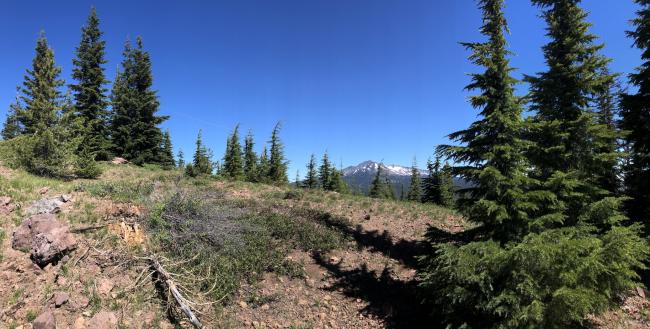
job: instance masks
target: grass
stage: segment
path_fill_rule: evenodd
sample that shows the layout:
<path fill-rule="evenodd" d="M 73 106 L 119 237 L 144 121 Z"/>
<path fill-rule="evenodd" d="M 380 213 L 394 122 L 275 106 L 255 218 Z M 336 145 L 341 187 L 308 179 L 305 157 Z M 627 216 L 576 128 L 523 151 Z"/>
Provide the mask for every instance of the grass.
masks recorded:
<path fill-rule="evenodd" d="M 6 238 L 6 234 L 4 230 L 2 229 L 0 229 L 0 247 L 2 246 L 5 238 Z M 2 248 L 0 248 L 0 262 L 4 261 L 3 260 Z"/>

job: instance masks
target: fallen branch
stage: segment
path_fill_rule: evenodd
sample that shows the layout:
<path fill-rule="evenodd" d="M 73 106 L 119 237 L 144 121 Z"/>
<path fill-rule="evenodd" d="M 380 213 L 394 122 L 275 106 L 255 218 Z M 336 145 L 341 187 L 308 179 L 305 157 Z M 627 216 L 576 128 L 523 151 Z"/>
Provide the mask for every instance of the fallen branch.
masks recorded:
<path fill-rule="evenodd" d="M 84 226 L 70 229 L 70 232 L 75 233 L 81 233 L 89 231 L 101 229 L 106 227 L 113 223 L 111 222 L 109 222 L 104 224 L 91 226 Z"/>
<path fill-rule="evenodd" d="M 189 302 L 185 299 L 179 291 L 176 285 L 173 281 L 170 274 L 168 273 L 156 259 L 150 258 L 149 259 L 151 266 L 155 271 L 158 275 L 158 279 L 171 293 L 175 301 L 183 312 L 188 318 L 191 324 L 197 329 L 201 329 L 202 325 L 189 306 Z"/>

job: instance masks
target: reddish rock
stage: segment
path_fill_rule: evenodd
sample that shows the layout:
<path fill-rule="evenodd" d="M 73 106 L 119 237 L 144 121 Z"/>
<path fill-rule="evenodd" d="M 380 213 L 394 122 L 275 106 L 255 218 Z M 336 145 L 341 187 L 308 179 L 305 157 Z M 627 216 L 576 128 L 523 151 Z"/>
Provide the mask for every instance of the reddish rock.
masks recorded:
<path fill-rule="evenodd" d="M 645 290 L 643 288 L 639 287 L 636 288 L 637 292 L 637 293 L 640 297 L 645 298 L 646 298 Z"/>
<path fill-rule="evenodd" d="M 0 196 L 0 215 L 6 215 L 10 213 L 15 209 L 15 205 L 12 203 L 12 199 L 11 198 L 6 196 L 2 196 L 1 198 Z"/>
<path fill-rule="evenodd" d="M 54 316 L 51 311 L 46 311 L 37 317 L 32 324 L 32 328 L 35 329 L 56 329 L 56 322 Z"/>
<path fill-rule="evenodd" d="M 74 237 L 70 232 L 68 226 L 57 221 L 55 215 L 51 214 L 40 214 L 29 217 L 23 221 L 19 227 L 14 231 L 12 239 L 12 248 L 16 250 L 26 251 L 30 249 L 32 261 L 40 267 L 43 268 L 51 263 L 55 263 L 65 255 L 76 248 L 76 241 Z"/>
<path fill-rule="evenodd" d="M 87 328 L 100 329 L 112 329 L 117 328 L 118 320 L 114 312 L 102 311 L 95 315 L 89 320 L 87 322 Z"/>
<path fill-rule="evenodd" d="M 64 304 L 68 302 L 69 298 L 69 294 L 65 292 L 58 292 L 54 294 L 54 303 L 56 308 L 60 307 Z"/>

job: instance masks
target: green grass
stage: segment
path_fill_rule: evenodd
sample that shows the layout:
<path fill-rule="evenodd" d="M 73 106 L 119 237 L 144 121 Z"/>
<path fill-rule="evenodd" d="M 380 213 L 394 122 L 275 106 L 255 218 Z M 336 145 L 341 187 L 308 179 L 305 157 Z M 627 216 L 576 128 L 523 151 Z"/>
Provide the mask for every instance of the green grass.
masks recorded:
<path fill-rule="evenodd" d="M 4 230 L 0 229 L 0 247 L 1 247 L 3 243 L 5 238 L 6 238 L 6 234 Z M 3 260 L 2 248 L 0 248 L 0 262 L 4 261 Z"/>
<path fill-rule="evenodd" d="M 99 182 L 86 182 L 77 184 L 74 189 L 80 192 L 86 192 L 92 196 L 102 198 L 109 198 L 117 202 L 127 202 L 144 203 L 154 190 L 154 183 L 151 181 L 139 181 L 135 182 L 119 181 L 113 182 L 101 181 Z"/>

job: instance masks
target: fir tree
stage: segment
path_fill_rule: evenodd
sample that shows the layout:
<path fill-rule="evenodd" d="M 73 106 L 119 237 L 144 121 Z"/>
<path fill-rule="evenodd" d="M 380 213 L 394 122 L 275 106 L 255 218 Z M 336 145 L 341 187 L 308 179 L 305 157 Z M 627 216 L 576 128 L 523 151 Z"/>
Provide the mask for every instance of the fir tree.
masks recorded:
<path fill-rule="evenodd" d="M 189 176 L 194 177 L 202 175 L 211 175 L 213 171 L 213 167 L 209 150 L 203 145 L 202 138 L 202 132 L 200 129 L 196 141 L 196 147 L 193 159 L 193 163 L 187 166 L 186 172 Z"/>
<path fill-rule="evenodd" d="M 44 32 L 41 32 L 36 44 L 36 55 L 32 63 L 32 69 L 27 71 L 21 92 L 20 99 L 24 105 L 21 106 L 22 110 L 18 112 L 17 118 L 23 128 L 23 132 L 27 134 L 32 134 L 53 127 L 57 121 L 59 112 L 62 110 L 62 97 L 59 89 L 64 83 L 59 77 L 62 69 L 55 64 L 53 51 L 48 44 Z"/>
<path fill-rule="evenodd" d="M 265 145 L 259 160 L 258 171 L 258 176 L 257 181 L 259 182 L 266 183 L 270 183 L 269 174 L 269 159 L 267 149 Z"/>
<path fill-rule="evenodd" d="M 3 128 L 0 134 L 3 140 L 8 140 L 20 136 L 23 132 L 19 118 L 20 113 L 23 111 L 20 104 L 19 99 L 15 99 L 17 100 L 11 104 L 7 113 Z"/>
<path fill-rule="evenodd" d="M 105 77 L 103 65 L 107 62 L 105 58 L 105 43 L 102 39 L 102 33 L 99 28 L 99 20 L 93 7 L 86 24 L 82 29 L 82 35 L 80 44 L 76 49 L 76 57 L 73 61 L 72 77 L 78 82 L 69 86 L 74 93 L 76 113 L 83 121 L 83 135 L 82 148 L 87 148 L 89 153 L 96 154 L 98 159 L 106 160 L 110 149 L 109 138 L 109 132 L 107 128 L 109 114 L 108 109 L 107 89 L 103 86 L 108 82 Z"/>
<path fill-rule="evenodd" d="M 176 165 L 173 154 L 173 149 L 170 134 L 168 130 L 163 133 L 163 142 L 161 148 L 161 160 L 160 164 L 163 168 L 168 170 L 174 168 Z"/>
<path fill-rule="evenodd" d="M 454 206 L 454 199 L 455 191 L 453 179 L 453 169 L 447 162 L 438 174 L 439 175 L 438 180 L 438 190 L 436 194 L 438 198 L 436 203 L 444 207 L 451 208 Z"/>
<path fill-rule="evenodd" d="M 254 142 L 252 133 L 250 130 L 245 138 L 244 153 L 244 174 L 247 181 L 251 182 L 255 182 L 257 179 L 257 164 L 258 160 L 254 150 Z"/>
<path fill-rule="evenodd" d="M 317 188 L 318 186 L 318 176 L 316 168 L 316 158 L 314 154 L 312 154 L 309 162 L 307 165 L 307 174 L 305 179 L 303 183 L 304 187 L 311 189 Z"/>
<path fill-rule="evenodd" d="M 244 171 L 241 145 L 239 139 L 239 125 L 237 125 L 227 140 L 226 153 L 224 156 L 223 169 L 223 174 L 228 178 L 234 180 L 240 180 L 244 178 Z"/>
<path fill-rule="evenodd" d="M 436 156 L 436 161 L 434 162 L 429 158 L 427 161 L 427 175 L 422 181 L 422 196 L 421 201 L 424 203 L 435 203 L 436 197 L 435 197 L 437 189 L 438 184 L 437 180 L 438 176 L 437 173 L 440 169 L 440 158 Z"/>
<path fill-rule="evenodd" d="M 143 48 L 142 39 L 138 38 L 134 49 L 127 40 L 124 52 L 124 59 L 122 63 L 122 71 L 118 73 L 113 88 L 112 99 L 114 113 L 112 123 L 113 144 L 116 153 L 128 159 L 137 164 L 148 163 L 161 163 L 163 159 L 161 147 L 163 135 L 158 125 L 169 117 L 156 115 L 159 105 L 156 93 L 152 88 L 153 81 L 150 56 Z"/>
<path fill-rule="evenodd" d="M 422 197 L 422 189 L 421 184 L 420 173 L 417 167 L 416 160 L 414 159 L 412 164 L 411 171 L 410 187 L 407 195 L 406 196 L 406 200 L 413 201 L 420 201 Z M 402 193 L 401 198 L 404 199 L 403 184 L 402 187 Z"/>
<path fill-rule="evenodd" d="M 330 179 L 329 190 L 343 194 L 349 193 L 349 189 L 347 183 L 344 181 L 343 176 L 342 170 L 339 170 L 335 168 L 331 168 Z"/>
<path fill-rule="evenodd" d="M 329 160 L 329 157 L 327 152 L 325 152 L 322 159 L 321 164 L 319 168 L 319 179 L 320 187 L 324 189 L 325 190 L 330 190 L 331 186 L 331 164 Z"/>
<path fill-rule="evenodd" d="M 641 58 L 643 62 L 636 72 L 629 76 L 630 82 L 639 89 L 633 94 L 624 94 L 621 103 L 622 129 L 627 130 L 626 143 L 630 151 L 630 160 L 625 169 L 626 173 L 625 178 L 626 193 L 631 199 L 626 205 L 627 211 L 633 220 L 645 223 L 646 231 L 650 226 L 650 190 L 650 134 L 647 129 L 650 125 L 650 83 L 650 0 L 635 0 L 641 7 L 633 21 L 635 29 L 627 33 L 634 41 L 634 46 L 642 51 Z"/>
<path fill-rule="evenodd" d="M 533 0 L 535 4 L 544 10 L 543 16 L 548 23 L 547 34 L 551 40 L 543 49 L 548 71 L 526 78 L 531 87 L 530 97 L 531 105 L 530 109 L 534 112 L 529 129 L 533 146 L 529 149 L 528 156 L 533 166 L 532 177 L 537 179 L 541 184 L 535 192 L 538 211 L 533 214 L 535 221 L 532 225 L 536 229 L 576 224 L 579 217 L 590 204 L 608 195 L 607 186 L 602 186 L 602 175 L 611 169 L 611 164 L 619 155 L 607 149 L 605 144 L 617 133 L 605 125 L 598 124 L 595 112 L 597 95 L 615 78 L 607 72 L 608 59 L 599 54 L 603 46 L 595 43 L 596 37 L 588 32 L 591 25 L 585 21 L 587 13 L 579 7 L 577 0 Z"/>
<path fill-rule="evenodd" d="M 373 198 L 390 199 L 395 199 L 394 192 L 390 182 L 383 172 L 383 164 L 378 164 L 377 171 L 373 180 L 370 187 L 369 193 L 369 197 Z"/>
<path fill-rule="evenodd" d="M 480 119 L 470 125 L 467 129 L 452 133 L 449 138 L 462 144 L 455 146 L 439 146 L 439 152 L 464 165 L 455 169 L 455 173 L 472 184 L 471 188 L 463 191 L 461 202 L 471 221 L 482 224 L 491 235 L 504 242 L 520 237 L 527 231 L 527 211 L 531 206 L 522 187 L 526 183 L 524 151 L 524 143 L 520 137 L 523 126 L 520 101 L 514 94 L 514 85 L 518 82 L 511 76 L 512 70 L 509 63 L 506 38 L 507 24 L 502 10 L 503 0 L 479 1 L 484 17 L 481 33 L 486 37 L 486 42 L 466 43 L 462 44 L 472 52 L 470 59 L 473 63 L 484 68 L 484 72 L 471 74 L 472 80 L 466 89 L 480 92 L 470 98 L 471 105 L 480 110 Z M 448 206 L 453 203 L 453 196 L 449 193 L 452 177 L 448 170 L 442 170 L 438 179 L 438 193 L 436 203 Z"/>
<path fill-rule="evenodd" d="M 284 147 L 280 139 L 279 133 L 281 128 L 281 124 L 277 122 L 272 132 L 270 143 L 270 152 L 268 170 L 268 175 L 269 179 L 273 184 L 282 185 L 287 184 L 288 180 L 287 175 L 287 162 L 284 156 Z"/>
<path fill-rule="evenodd" d="M 186 168 L 185 167 L 185 164 L 184 153 L 181 148 L 177 155 L 177 168 L 182 169 Z"/>

